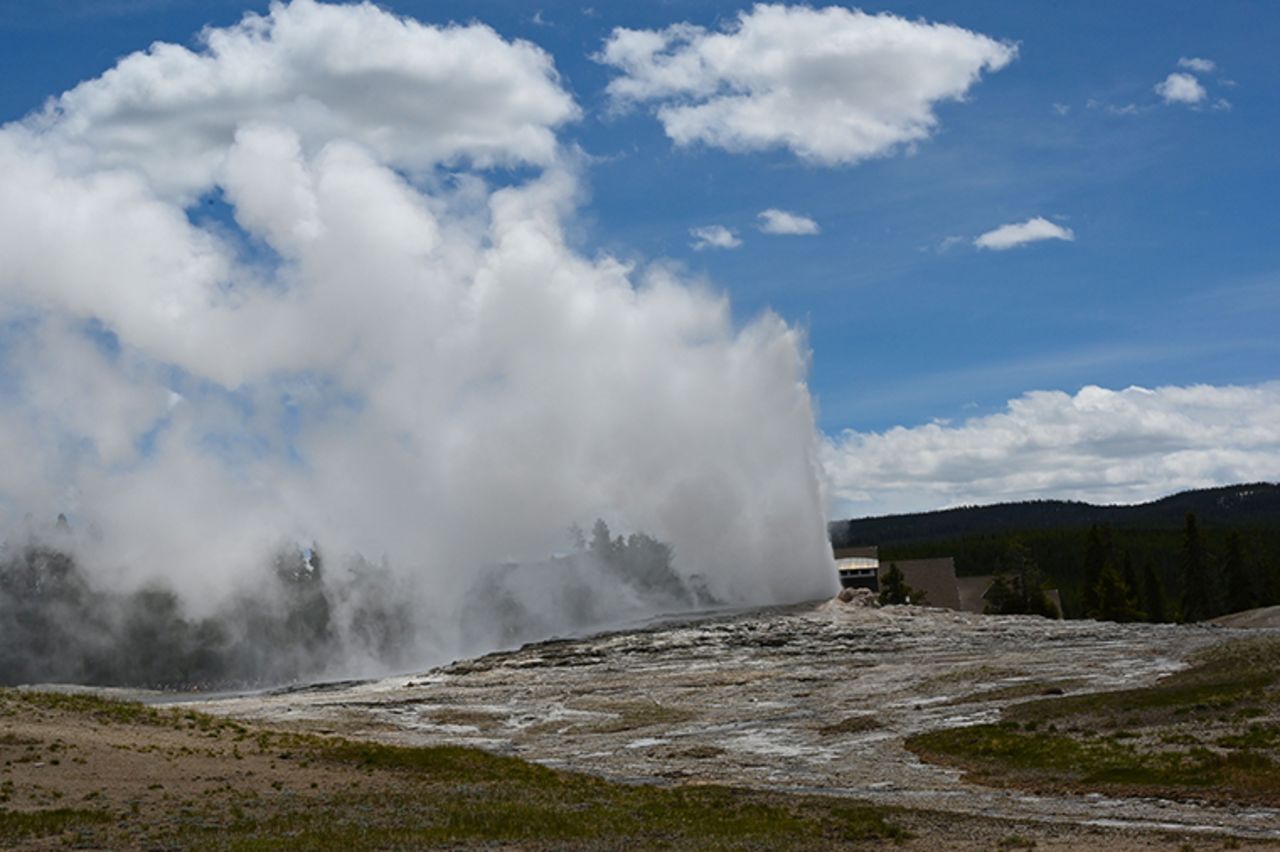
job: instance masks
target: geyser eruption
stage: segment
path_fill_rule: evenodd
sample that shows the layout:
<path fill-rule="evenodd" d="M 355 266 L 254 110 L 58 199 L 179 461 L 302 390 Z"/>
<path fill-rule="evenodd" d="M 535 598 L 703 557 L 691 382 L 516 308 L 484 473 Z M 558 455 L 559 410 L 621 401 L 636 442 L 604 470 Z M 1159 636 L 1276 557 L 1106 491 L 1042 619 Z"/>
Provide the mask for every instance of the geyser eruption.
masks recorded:
<path fill-rule="evenodd" d="M 735 328 L 725 300 L 660 265 L 640 270 L 567 241 L 582 186 L 582 161 L 556 134 L 580 112 L 544 51 L 480 25 L 431 27 L 368 6 L 297 1 L 202 34 L 199 50 L 157 43 L 0 131 L 0 518 L 5 538 L 0 603 L 9 613 L 60 577 L 81 601 L 110 598 L 91 637 L 74 640 L 110 653 L 137 605 L 191 631 L 211 623 L 231 646 L 256 649 L 264 677 L 300 675 L 307 666 L 269 664 L 298 643 L 263 623 L 304 624 L 306 587 L 323 591 L 319 652 L 329 672 L 430 663 L 516 639 L 503 606 L 484 606 L 495 568 L 575 551 L 567 529 L 596 519 L 664 545 L 683 602 L 765 603 L 816 597 L 832 592 L 803 337 L 772 314 Z M 536 631 L 576 628 L 575 611 L 601 621 L 671 606 L 672 599 L 604 570 L 592 578 L 580 559 L 568 570 L 531 571 L 525 593 L 538 596 Z M 240 616 L 252 599 L 268 614 L 257 628 Z M 324 554 L 323 577 L 311 575 L 311 542 Z M 71 531 L 43 528 L 65 511 Z"/>

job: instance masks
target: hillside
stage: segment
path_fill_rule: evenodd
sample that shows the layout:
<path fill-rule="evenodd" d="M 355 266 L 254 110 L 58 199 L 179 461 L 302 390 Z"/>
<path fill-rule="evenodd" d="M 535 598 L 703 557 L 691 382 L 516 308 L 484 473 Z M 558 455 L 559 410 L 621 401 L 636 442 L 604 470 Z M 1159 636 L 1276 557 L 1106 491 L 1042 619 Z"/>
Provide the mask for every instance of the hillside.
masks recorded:
<path fill-rule="evenodd" d="M 1179 530 L 1189 512 L 1195 514 L 1205 528 L 1238 529 L 1280 525 L 1280 483 L 1253 483 L 1182 492 L 1148 503 L 1132 505 L 1097 505 L 1072 501 L 1044 500 L 963 507 L 939 511 L 852 519 L 832 522 L 831 533 L 835 546 L 879 545 L 883 547 L 973 536 L 1020 532 L 1076 529 L 1105 524 L 1118 529 Z"/>
<path fill-rule="evenodd" d="M 1204 600 L 1211 616 L 1280 603 L 1280 484 L 1254 483 L 1184 492 L 1141 505 L 1101 506 L 1069 501 L 1034 501 L 832 522 L 831 537 L 835 547 L 877 545 L 882 561 L 953 556 L 958 575 L 982 575 L 1008 570 L 1016 556 L 1037 568 L 1050 588 L 1058 588 L 1066 617 L 1122 617 L 1099 609 L 1096 584 L 1103 566 L 1108 563 L 1119 573 L 1117 594 L 1130 604 L 1124 618 L 1138 617 L 1160 622 L 1188 619 L 1185 604 L 1194 598 Z M 1184 568 L 1185 527 L 1188 514 L 1196 516 L 1207 573 L 1189 584 Z"/>

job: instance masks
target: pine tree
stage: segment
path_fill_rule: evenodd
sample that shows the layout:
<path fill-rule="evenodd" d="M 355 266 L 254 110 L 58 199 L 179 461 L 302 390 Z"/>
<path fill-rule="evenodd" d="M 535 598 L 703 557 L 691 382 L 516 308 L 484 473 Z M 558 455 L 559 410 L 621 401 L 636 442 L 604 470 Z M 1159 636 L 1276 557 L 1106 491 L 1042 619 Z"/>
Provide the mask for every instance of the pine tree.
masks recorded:
<path fill-rule="evenodd" d="M 880 585 L 879 602 L 883 605 L 894 605 L 914 603 L 919 604 L 923 602 L 925 596 L 923 592 L 914 589 L 905 582 L 905 576 L 895 563 L 891 563 L 889 568 L 881 578 Z"/>
<path fill-rule="evenodd" d="M 1167 621 L 1168 617 L 1164 596 L 1164 589 L 1153 563 L 1149 559 L 1144 563 L 1143 576 L 1143 605 L 1149 621 L 1159 623 Z"/>
<path fill-rule="evenodd" d="M 1107 561 L 1103 566 L 1095 592 L 1097 603 L 1096 609 L 1089 613 L 1090 617 L 1100 620 L 1123 622 L 1144 620 L 1147 616 L 1137 608 L 1134 593 L 1122 574 L 1111 561 Z"/>
<path fill-rule="evenodd" d="M 1122 569 L 1121 575 L 1125 583 L 1133 595 L 1136 601 L 1139 596 L 1140 584 L 1135 570 L 1130 552 L 1127 549 L 1123 551 L 1123 556 L 1121 561 Z"/>
<path fill-rule="evenodd" d="M 1015 538 L 1009 544 L 1001 560 L 997 575 L 986 596 L 988 602 L 983 612 L 1002 614 L 1034 614 L 1052 618 L 1060 617 L 1060 613 L 1045 592 L 1043 576 L 1029 550 L 1021 540 Z"/>
<path fill-rule="evenodd" d="M 593 526 L 591 540 L 589 544 L 590 552 L 600 560 L 607 562 L 613 559 L 621 548 L 622 541 L 620 537 L 616 541 L 611 537 L 611 533 L 607 524 L 602 518 L 598 518 Z"/>
<path fill-rule="evenodd" d="M 1012 588 L 1008 577 L 1003 574 L 997 574 L 994 578 L 992 584 L 985 595 L 986 603 L 984 607 L 984 614 L 1009 614 L 1015 612 L 1013 607 L 1018 597 Z"/>
<path fill-rule="evenodd" d="M 1089 530 L 1083 569 L 1083 602 L 1085 613 L 1096 611 L 1099 603 L 1097 597 L 1098 585 L 1105 564 L 1110 556 L 1111 546 L 1110 528 L 1104 529 L 1095 524 Z"/>
<path fill-rule="evenodd" d="M 1187 622 L 1201 621 L 1218 614 L 1217 598 L 1218 586 L 1213 580 L 1207 556 L 1204 550 L 1196 517 L 1193 513 L 1187 513 L 1185 521 L 1180 566 L 1182 588 L 1181 607 L 1181 620 Z"/>
<path fill-rule="evenodd" d="M 1225 585 L 1227 612 L 1238 612 L 1252 608 L 1258 604 L 1245 561 L 1239 533 L 1233 531 L 1228 538 L 1227 549 L 1222 572 Z"/>

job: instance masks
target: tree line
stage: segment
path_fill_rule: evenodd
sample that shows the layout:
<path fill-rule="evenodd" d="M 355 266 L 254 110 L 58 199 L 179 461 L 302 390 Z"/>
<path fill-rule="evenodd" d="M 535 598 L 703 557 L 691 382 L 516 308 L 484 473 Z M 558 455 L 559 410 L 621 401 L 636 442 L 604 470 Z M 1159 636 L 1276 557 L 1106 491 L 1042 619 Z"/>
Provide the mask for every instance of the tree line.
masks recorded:
<path fill-rule="evenodd" d="M 174 590 L 158 581 L 133 589 L 115 589 L 96 582 L 71 552 L 45 544 L 34 543 L 0 550 L 0 686 L 47 682 L 177 689 L 235 688 L 278 684 L 319 676 L 354 653 L 395 667 L 410 659 L 417 621 L 387 567 L 354 560 L 338 577 L 330 575 L 317 548 L 282 547 L 261 572 L 208 615 L 194 616 Z"/>
<path fill-rule="evenodd" d="M 1274 525 L 1204 529 L 1195 513 L 1187 512 L 1180 529 L 1118 528 L 1106 523 L 1094 523 L 1083 529 L 1000 531 L 936 541 L 881 547 L 883 561 L 953 556 L 959 576 L 993 574 L 997 576 L 986 598 L 992 612 L 1053 614 L 1045 590 L 1058 589 L 1064 617 L 1119 621 L 1192 622 L 1253 608 L 1280 604 L 1280 530 Z"/>

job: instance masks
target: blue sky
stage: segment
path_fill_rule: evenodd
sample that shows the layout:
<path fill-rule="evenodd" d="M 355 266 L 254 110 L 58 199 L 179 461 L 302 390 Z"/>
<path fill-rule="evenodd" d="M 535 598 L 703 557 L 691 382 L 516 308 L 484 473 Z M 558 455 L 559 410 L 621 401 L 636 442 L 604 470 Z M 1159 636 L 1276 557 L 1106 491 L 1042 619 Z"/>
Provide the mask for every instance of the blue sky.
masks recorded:
<path fill-rule="evenodd" d="M 1276 45 L 1280 40 L 1280 6 L 1270 2 L 865 3 L 862 10 L 959 27 L 1017 47 L 1017 58 L 971 85 L 962 101 L 940 100 L 933 107 L 938 122 L 926 139 L 844 165 L 807 161 L 786 148 L 737 152 L 706 144 L 674 145 L 647 102 L 620 111 L 605 92 L 619 70 L 594 60 L 615 26 L 654 31 L 684 21 L 715 31 L 731 26 L 746 4 L 697 2 L 532 4 L 387 1 L 381 7 L 429 23 L 481 21 L 508 39 L 528 39 L 547 51 L 583 114 L 559 133 L 588 154 L 585 201 L 570 236 L 582 254 L 605 252 L 642 264 L 669 259 L 729 295 L 735 317 L 744 324 L 768 309 L 807 331 L 818 428 L 835 443 L 846 429 L 866 437 L 938 421 L 960 424 L 1006 413 L 1009 402 L 1036 390 L 1076 395 L 1082 387 L 1263 386 L 1280 378 L 1280 251 L 1277 247 L 1280 110 Z M 226 26 L 267 3 L 170 0 L 7 0 L 0 12 L 0 122 L 13 121 L 155 40 L 187 44 L 203 25 Z M 978 235 L 1040 217 L 1073 235 L 994 251 L 973 245 Z M 757 215 L 771 207 L 814 219 L 821 233 L 781 237 L 760 232 Z M 1195 102 L 1165 100 L 1155 88 L 1173 73 L 1193 76 L 1205 93 Z M 871 500 L 873 509 L 919 508 L 987 495 L 952 490 L 910 500 Z M 735 248 L 694 248 L 690 230 L 709 225 L 731 229 L 742 243 Z M 1111 495 L 1121 499 L 1203 480 L 1157 477 Z M 1043 495 L 1094 495 L 1046 481 Z M 852 486 L 840 508 L 858 510 Z"/>

